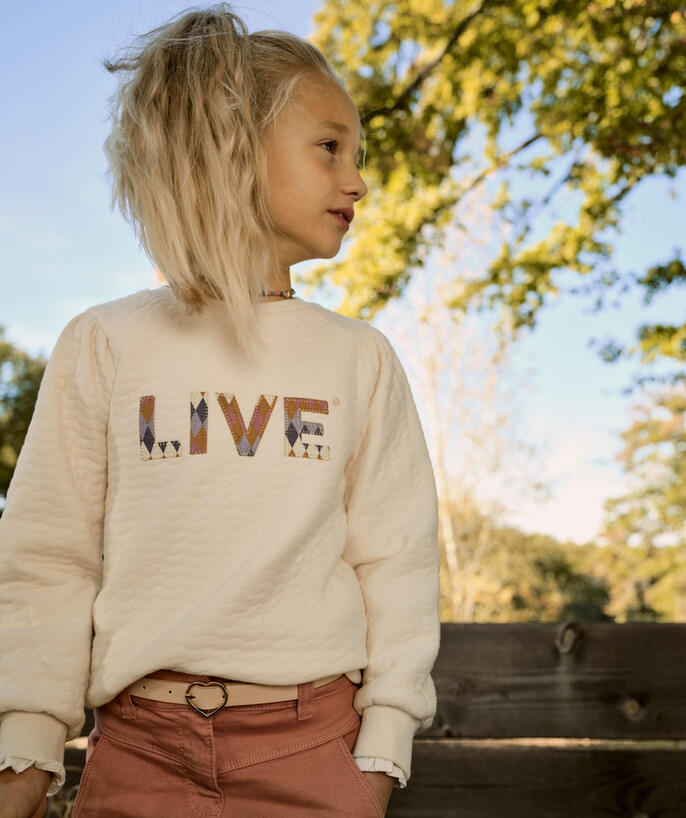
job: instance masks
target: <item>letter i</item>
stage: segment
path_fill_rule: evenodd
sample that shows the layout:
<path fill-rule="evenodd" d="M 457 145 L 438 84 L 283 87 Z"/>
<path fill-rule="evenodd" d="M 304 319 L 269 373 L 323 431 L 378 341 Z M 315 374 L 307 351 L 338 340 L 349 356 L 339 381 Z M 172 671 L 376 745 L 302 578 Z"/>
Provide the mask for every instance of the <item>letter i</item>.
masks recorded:
<path fill-rule="evenodd" d="M 190 396 L 190 455 L 207 453 L 208 415 L 208 407 L 204 392 L 192 392 Z"/>

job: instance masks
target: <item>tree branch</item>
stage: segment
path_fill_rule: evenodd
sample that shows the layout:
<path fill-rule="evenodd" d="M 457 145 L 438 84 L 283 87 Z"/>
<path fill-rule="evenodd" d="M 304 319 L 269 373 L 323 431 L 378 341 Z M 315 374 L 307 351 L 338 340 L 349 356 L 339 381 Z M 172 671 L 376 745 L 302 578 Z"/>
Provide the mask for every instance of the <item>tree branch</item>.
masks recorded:
<path fill-rule="evenodd" d="M 613 205 L 618 204 L 628 193 L 632 191 L 637 182 L 631 181 L 617 192 L 616 194 L 612 196 L 609 200 Z"/>
<path fill-rule="evenodd" d="M 538 140 L 543 138 L 543 134 L 537 133 L 527 139 L 514 149 L 508 153 L 502 156 L 499 160 L 483 171 L 468 183 L 461 191 L 456 201 L 478 186 L 485 178 L 500 169 L 509 165 L 511 159 L 520 152 Z"/>
<path fill-rule="evenodd" d="M 562 175 L 551 187 L 546 195 L 534 205 L 526 215 L 526 219 L 530 222 L 541 214 L 546 208 L 557 193 L 572 177 L 572 170 L 579 160 L 580 151 L 577 149 L 575 157 L 570 166 L 566 174 Z M 519 229 L 524 216 L 517 223 L 516 229 Z"/>

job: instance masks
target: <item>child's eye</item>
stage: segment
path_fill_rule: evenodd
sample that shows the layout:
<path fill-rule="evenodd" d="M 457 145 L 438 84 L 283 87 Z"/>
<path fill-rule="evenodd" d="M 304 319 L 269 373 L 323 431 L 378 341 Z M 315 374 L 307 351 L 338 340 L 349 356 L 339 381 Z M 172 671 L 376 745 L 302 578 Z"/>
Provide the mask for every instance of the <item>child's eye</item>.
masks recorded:
<path fill-rule="evenodd" d="M 330 140 L 322 144 L 322 148 L 323 147 L 328 151 L 335 154 L 338 150 L 339 144 L 338 140 Z"/>

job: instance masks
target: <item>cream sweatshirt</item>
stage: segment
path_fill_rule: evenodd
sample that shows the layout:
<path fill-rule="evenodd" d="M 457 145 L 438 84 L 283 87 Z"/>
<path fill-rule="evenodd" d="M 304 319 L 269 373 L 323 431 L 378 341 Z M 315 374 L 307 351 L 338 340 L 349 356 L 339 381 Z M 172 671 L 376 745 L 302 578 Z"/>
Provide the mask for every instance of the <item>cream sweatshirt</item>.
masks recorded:
<path fill-rule="evenodd" d="M 424 438 L 405 375 L 387 339 L 375 328 L 296 298 L 258 305 L 265 348 L 252 362 L 236 353 L 220 302 L 190 317 L 166 286 L 91 308 L 66 326 L 50 360 L 0 524 L 0 714 L 0 768 L 22 758 L 55 772 L 52 791 L 61 784 L 64 741 L 80 734 L 84 706 L 101 706 L 136 679 L 161 668 L 267 684 L 292 685 L 340 672 L 361 684 L 353 703 L 363 719 L 353 756 L 388 760 L 409 778 L 413 734 L 432 723 L 436 696 L 430 674 L 439 647 L 438 568 L 435 486 Z"/>

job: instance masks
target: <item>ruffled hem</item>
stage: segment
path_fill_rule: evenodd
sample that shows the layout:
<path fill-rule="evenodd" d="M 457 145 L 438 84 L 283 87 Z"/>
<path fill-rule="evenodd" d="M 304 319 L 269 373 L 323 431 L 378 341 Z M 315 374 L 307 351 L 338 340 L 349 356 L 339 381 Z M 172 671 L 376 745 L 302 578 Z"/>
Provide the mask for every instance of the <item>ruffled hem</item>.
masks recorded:
<path fill-rule="evenodd" d="M 407 780 L 404 773 L 399 767 L 389 760 L 370 757 L 359 757 L 355 759 L 358 765 L 363 772 L 383 772 L 393 777 L 398 779 L 394 787 L 400 789 L 407 787 Z"/>
<path fill-rule="evenodd" d="M 47 793 L 48 796 L 54 795 L 63 787 L 66 779 L 66 775 L 64 766 L 54 761 L 34 761 L 21 758 L 8 757 L 0 762 L 0 771 L 10 768 L 18 774 L 33 766 L 51 773 L 51 781 Z"/>

